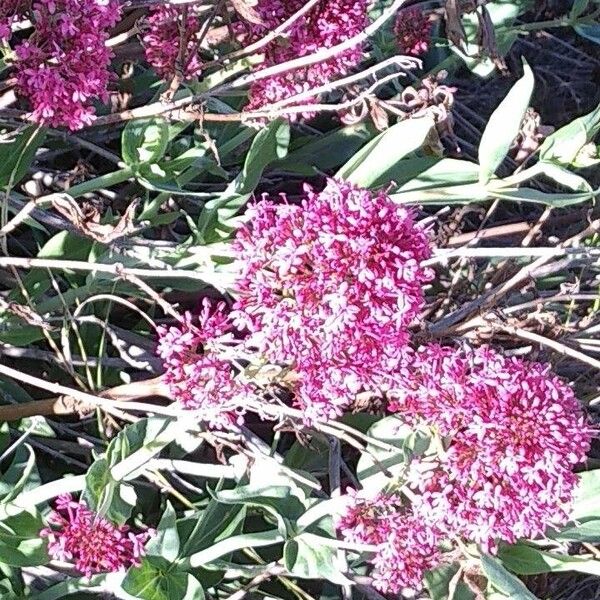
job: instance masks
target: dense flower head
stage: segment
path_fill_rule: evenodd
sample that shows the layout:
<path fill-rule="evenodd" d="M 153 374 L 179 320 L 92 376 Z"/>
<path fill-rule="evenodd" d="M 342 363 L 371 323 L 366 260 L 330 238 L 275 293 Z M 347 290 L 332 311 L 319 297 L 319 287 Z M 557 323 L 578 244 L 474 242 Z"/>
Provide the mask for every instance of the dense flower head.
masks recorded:
<path fill-rule="evenodd" d="M 73 562 L 77 570 L 87 577 L 97 573 L 109 573 L 123 570 L 133 565 L 139 565 L 144 552 L 144 546 L 152 534 L 150 530 L 135 534 L 125 525 L 118 526 L 88 508 L 84 502 L 75 500 L 67 494 L 58 497 L 55 504 L 55 509 L 50 515 L 49 526 L 41 531 L 40 535 L 48 539 L 48 551 L 52 559 Z"/>
<path fill-rule="evenodd" d="M 373 567 L 371 574 L 374 587 L 385 594 L 398 594 L 405 588 L 420 590 L 425 572 L 439 565 L 442 556 L 438 548 L 440 541 L 440 534 L 438 530 L 402 504 L 400 497 L 395 494 L 381 493 L 372 498 L 351 491 L 347 497 L 348 502 L 345 512 L 338 520 L 337 527 L 345 541 L 358 544 L 371 545 L 376 547 L 374 555 L 370 561 Z"/>
<path fill-rule="evenodd" d="M 11 34 L 11 26 L 25 11 L 28 7 L 29 3 L 28 0 L 3 0 L 0 3 L 0 42 L 10 39 Z"/>
<path fill-rule="evenodd" d="M 185 79 L 189 79 L 201 73 L 202 65 L 198 55 L 198 34 L 201 28 L 201 21 L 194 12 L 194 6 L 178 7 L 170 5 L 157 5 L 151 9 L 147 21 L 147 29 L 142 38 L 146 59 L 163 79 L 168 79 L 174 76 L 179 66 Z M 183 28 L 183 37 L 185 45 L 185 50 L 182 56 L 182 64 L 178 66 L 182 36 L 181 28 Z M 183 24 L 184 14 L 187 10 L 186 24 Z"/>
<path fill-rule="evenodd" d="M 421 514 L 437 523 L 451 533 L 478 542 L 488 551 L 494 551 L 498 540 L 513 542 L 518 539 L 542 535 L 548 526 L 562 524 L 568 520 L 568 512 L 577 482 L 573 467 L 586 459 L 592 432 L 570 387 L 559 378 L 551 374 L 547 365 L 527 362 L 515 357 L 507 358 L 488 348 L 454 350 L 432 345 L 420 349 L 404 371 L 401 385 L 391 393 L 390 409 L 401 414 L 409 422 L 425 422 L 439 431 L 446 441 L 447 449 L 436 462 L 414 467 L 414 484 L 420 493 Z"/>
<path fill-rule="evenodd" d="M 430 46 L 432 25 L 426 14 L 419 7 L 412 7 L 406 10 L 400 10 L 397 15 L 394 27 L 394 32 L 399 49 L 401 53 L 412 56 L 419 56 L 427 52 Z"/>
<path fill-rule="evenodd" d="M 249 388 L 238 381 L 230 362 L 222 356 L 222 348 L 232 341 L 232 326 L 225 312 L 225 303 L 219 303 L 213 311 L 210 301 L 205 299 L 201 314 L 194 318 L 190 313 L 186 313 L 180 325 L 168 327 L 158 326 L 157 331 L 159 338 L 157 353 L 163 360 L 165 371 L 162 378 L 168 386 L 172 397 L 185 408 L 200 411 L 200 418 L 213 427 L 224 427 L 240 418 L 234 411 L 243 409 L 244 400 L 249 392 Z"/>
<path fill-rule="evenodd" d="M 367 25 L 367 0 L 323 0 L 296 22 L 286 31 L 284 37 L 273 41 L 266 46 L 263 67 L 268 67 L 313 54 L 320 50 L 333 47 L 359 34 Z M 361 45 L 357 45 L 319 63 L 256 81 L 251 87 L 249 101 L 246 110 L 258 110 L 268 105 L 325 84 L 330 81 L 345 75 L 362 60 Z M 251 24 L 246 25 L 249 41 L 259 39 L 280 25 L 305 5 L 304 0 L 260 0 L 255 8 L 262 21 L 261 25 Z M 315 116 L 313 112 L 307 112 L 302 114 L 306 119 Z"/>
<path fill-rule="evenodd" d="M 375 193 L 341 181 L 329 180 L 324 190 L 318 193 L 307 187 L 301 206 L 262 200 L 251 209 L 250 224 L 239 231 L 234 246 L 241 264 L 235 315 L 238 325 L 252 331 L 251 340 L 271 362 L 292 364 L 300 379 L 296 392 L 297 403 L 304 409 L 307 420 L 337 417 L 361 389 L 378 390 L 399 365 L 408 341 L 408 328 L 419 314 L 424 302 L 423 286 L 433 274 L 419 263 L 431 255 L 427 233 L 417 224 L 411 210 L 395 204 L 384 192 Z"/>
<path fill-rule="evenodd" d="M 36 122 L 54 127 L 63 126 L 75 130 L 91 123 L 94 118 L 94 109 L 91 103 L 98 98 L 104 101 L 108 99 L 107 88 L 110 76 L 108 69 L 112 55 L 105 43 L 108 38 L 108 31 L 119 20 L 120 10 L 118 0 L 37 0 L 33 6 L 34 32 L 30 38 L 16 46 L 16 73 L 18 93 L 28 99 L 33 108 L 31 116 Z"/>

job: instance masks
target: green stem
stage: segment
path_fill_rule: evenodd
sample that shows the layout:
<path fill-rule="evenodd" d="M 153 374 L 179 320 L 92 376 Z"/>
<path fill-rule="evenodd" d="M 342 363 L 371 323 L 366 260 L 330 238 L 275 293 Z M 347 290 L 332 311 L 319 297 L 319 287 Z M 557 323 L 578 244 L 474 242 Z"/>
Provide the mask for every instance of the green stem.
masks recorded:
<path fill-rule="evenodd" d="M 501 26 L 497 28 L 497 32 L 507 31 L 526 32 L 547 29 L 565 27 L 588 24 L 594 24 L 594 20 L 600 13 L 600 8 L 591 14 L 586 16 L 573 19 L 572 17 L 567 16 L 557 19 L 543 21 L 530 23 L 524 23 L 515 25 Z"/>
<path fill-rule="evenodd" d="M 249 547 L 253 548 L 272 545 L 285 541 L 285 538 L 276 530 L 262 532 L 251 534 L 242 534 L 219 541 L 212 546 L 189 556 L 178 560 L 178 567 L 183 570 L 194 568 L 201 567 L 229 553 Z"/>
<path fill-rule="evenodd" d="M 133 177 L 134 173 L 133 169 L 129 167 L 122 168 L 123 169 L 106 174 L 74 186 L 67 190 L 68 194 L 74 198 L 81 196 L 88 193 L 113 186 L 128 180 Z"/>
<path fill-rule="evenodd" d="M 79 492 L 85 488 L 85 475 L 78 475 L 57 480 L 47 483 L 37 488 L 20 494 L 11 502 L 4 504 L 0 504 L 0 520 L 3 520 L 10 516 L 13 516 L 33 507 L 48 501 L 62 494 Z"/>

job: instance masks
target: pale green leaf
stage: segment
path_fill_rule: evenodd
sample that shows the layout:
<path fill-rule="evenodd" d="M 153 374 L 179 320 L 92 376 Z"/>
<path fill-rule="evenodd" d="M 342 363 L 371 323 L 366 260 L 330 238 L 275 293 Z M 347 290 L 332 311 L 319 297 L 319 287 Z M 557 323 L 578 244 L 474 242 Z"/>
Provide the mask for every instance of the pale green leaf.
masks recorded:
<path fill-rule="evenodd" d="M 488 555 L 481 555 L 481 564 L 485 575 L 492 586 L 507 596 L 512 600 L 538 600 L 517 577 L 506 570 L 499 559 Z"/>
<path fill-rule="evenodd" d="M 592 140 L 600 130 L 600 103 L 593 111 L 588 114 L 576 119 L 553 133 L 545 139 L 539 151 L 540 159 L 544 161 L 553 162 L 569 165 L 573 163 L 584 146 Z"/>
<path fill-rule="evenodd" d="M 435 124 L 430 116 L 401 121 L 380 134 L 365 146 L 337 172 L 337 177 L 363 187 L 374 187 L 388 184 L 393 178 L 393 174 L 399 163 L 409 154 L 423 147 L 434 129 Z"/>
<path fill-rule="evenodd" d="M 511 145 L 519 133 L 522 122 L 530 101 L 534 86 L 534 75 L 527 62 L 523 61 L 524 74 L 513 86 L 505 98 L 492 114 L 484 131 L 479 147 L 480 181 L 486 183 L 491 179 L 506 156 Z"/>

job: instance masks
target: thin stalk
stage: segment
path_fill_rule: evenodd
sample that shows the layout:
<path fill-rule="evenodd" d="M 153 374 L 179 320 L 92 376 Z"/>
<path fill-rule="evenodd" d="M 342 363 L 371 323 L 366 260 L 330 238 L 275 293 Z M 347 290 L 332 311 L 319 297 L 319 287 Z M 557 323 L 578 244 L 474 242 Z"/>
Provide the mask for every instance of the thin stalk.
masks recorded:
<path fill-rule="evenodd" d="M 88 181 L 83 182 L 72 187 L 68 191 L 68 193 L 71 197 L 76 198 L 85 194 L 93 192 L 113 186 L 124 182 L 133 177 L 134 173 L 133 169 L 130 167 L 125 167 L 125 168 L 103 175 Z"/>

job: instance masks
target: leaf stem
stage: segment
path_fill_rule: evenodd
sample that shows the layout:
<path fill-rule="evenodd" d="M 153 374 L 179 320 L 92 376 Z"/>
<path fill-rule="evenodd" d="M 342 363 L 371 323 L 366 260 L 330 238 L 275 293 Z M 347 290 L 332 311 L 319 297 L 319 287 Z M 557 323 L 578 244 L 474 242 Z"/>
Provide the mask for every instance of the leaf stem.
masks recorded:
<path fill-rule="evenodd" d="M 124 182 L 133 177 L 134 173 L 133 169 L 130 167 L 125 167 L 125 168 L 103 175 L 76 185 L 67 190 L 69 195 L 74 198 L 76 198 L 85 194 L 116 185 Z"/>

